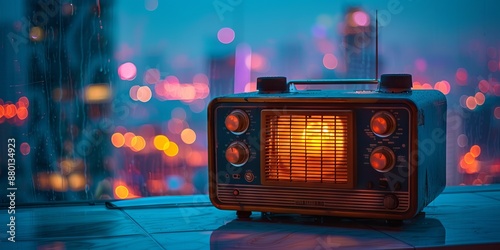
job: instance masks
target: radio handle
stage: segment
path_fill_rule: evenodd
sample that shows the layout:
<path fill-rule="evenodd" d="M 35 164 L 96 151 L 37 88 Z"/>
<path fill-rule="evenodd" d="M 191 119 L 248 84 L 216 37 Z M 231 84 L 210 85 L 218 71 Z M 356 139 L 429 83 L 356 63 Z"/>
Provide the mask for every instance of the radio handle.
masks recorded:
<path fill-rule="evenodd" d="M 319 79 L 317 80 L 292 80 L 288 82 L 288 84 L 301 85 L 328 85 L 355 84 L 377 84 L 380 82 L 376 79 L 325 79 Z"/>

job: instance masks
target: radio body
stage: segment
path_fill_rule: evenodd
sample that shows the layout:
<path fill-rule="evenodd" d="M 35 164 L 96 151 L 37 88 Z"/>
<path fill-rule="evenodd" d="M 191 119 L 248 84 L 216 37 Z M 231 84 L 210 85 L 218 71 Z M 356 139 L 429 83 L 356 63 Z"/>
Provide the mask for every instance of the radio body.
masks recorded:
<path fill-rule="evenodd" d="M 243 214 L 251 211 L 397 220 L 412 218 L 441 193 L 446 183 L 446 98 L 441 92 L 434 90 L 411 90 L 411 75 L 410 86 L 402 89 L 388 87 L 373 91 L 347 91 L 329 90 L 307 91 L 291 91 L 288 83 L 282 87 L 262 83 L 258 92 L 236 94 L 215 98 L 208 107 L 209 193 L 212 202 L 218 209 L 235 210 Z M 387 74 L 385 79 L 391 79 Z M 401 79 L 396 76 L 393 80 Z"/>

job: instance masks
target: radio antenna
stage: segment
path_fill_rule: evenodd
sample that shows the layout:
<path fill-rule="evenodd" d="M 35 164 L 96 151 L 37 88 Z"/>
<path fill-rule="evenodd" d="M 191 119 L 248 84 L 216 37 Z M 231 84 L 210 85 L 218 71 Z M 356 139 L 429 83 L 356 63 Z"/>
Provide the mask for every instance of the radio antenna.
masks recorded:
<path fill-rule="evenodd" d="M 378 9 L 376 10 L 375 29 L 375 33 L 376 31 L 375 38 L 375 78 L 373 79 L 378 79 L 378 74 L 379 74 L 378 70 L 379 64 L 378 66 L 379 61 L 378 54 Z"/>

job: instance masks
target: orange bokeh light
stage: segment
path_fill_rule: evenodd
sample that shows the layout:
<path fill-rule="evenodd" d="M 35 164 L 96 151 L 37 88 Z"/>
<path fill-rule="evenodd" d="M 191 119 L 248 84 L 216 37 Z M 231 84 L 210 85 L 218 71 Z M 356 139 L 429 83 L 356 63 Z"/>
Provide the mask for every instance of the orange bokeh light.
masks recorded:
<path fill-rule="evenodd" d="M 0 105 L 0 118 L 2 118 L 4 116 L 5 112 L 5 110 L 3 105 Z"/>
<path fill-rule="evenodd" d="M 6 106 L 5 104 L 4 110 L 5 108 L 4 116 L 8 119 L 13 118 L 17 113 L 17 109 L 15 105 L 13 104 L 7 104 Z"/>
<path fill-rule="evenodd" d="M 428 83 L 424 83 L 422 86 L 422 89 L 433 89 L 432 85 Z"/>
<path fill-rule="evenodd" d="M 142 102 L 148 102 L 152 97 L 152 93 L 151 89 L 147 86 L 141 86 L 137 91 L 137 99 Z"/>
<path fill-rule="evenodd" d="M 156 137 L 155 135 L 154 142 L 153 140 L 154 145 L 157 150 L 166 150 L 169 146 L 170 141 L 169 141 L 168 137 L 167 137 L 163 135 L 157 135 Z"/>
<path fill-rule="evenodd" d="M 471 96 L 468 96 L 466 100 L 466 104 L 467 108 L 471 109 L 469 110 L 473 110 L 477 107 L 477 103 L 475 98 Z"/>
<path fill-rule="evenodd" d="M 127 198 L 129 195 L 129 191 L 127 187 L 123 185 L 120 185 L 115 188 L 115 194 L 118 198 L 123 199 Z"/>
<path fill-rule="evenodd" d="M 173 157 L 177 155 L 179 151 L 178 145 L 174 142 L 171 141 L 169 144 L 168 148 L 164 150 L 164 153 L 168 156 Z"/>
<path fill-rule="evenodd" d="M 132 139 L 135 137 L 135 134 L 131 132 L 128 132 L 124 134 L 125 144 L 125 146 L 129 147 L 133 146 L 131 144 Z"/>
<path fill-rule="evenodd" d="M 471 155 L 474 157 L 478 157 L 480 155 L 481 151 L 481 150 L 480 146 L 476 145 L 473 145 L 470 150 Z"/>
<path fill-rule="evenodd" d="M 57 192 L 66 192 L 68 188 L 68 181 L 65 176 L 60 175 L 62 174 L 56 173 L 52 173 L 50 176 L 50 184 L 53 190 Z"/>
<path fill-rule="evenodd" d="M 196 135 L 195 131 L 189 128 L 185 128 L 181 133 L 181 138 L 183 142 L 187 144 L 191 144 L 195 142 L 196 140 Z"/>
<path fill-rule="evenodd" d="M 17 117 L 21 120 L 25 120 L 28 116 L 28 111 L 26 107 L 22 106 L 17 109 Z"/>
<path fill-rule="evenodd" d="M 474 97 L 477 104 L 478 105 L 483 105 L 485 101 L 485 95 L 481 92 L 477 92 Z"/>
<path fill-rule="evenodd" d="M 475 161 L 475 157 L 469 152 L 465 154 L 464 159 L 465 163 L 470 164 L 471 164 Z"/>
<path fill-rule="evenodd" d="M 434 89 L 441 91 L 444 95 L 446 95 L 450 92 L 451 88 L 449 82 L 442 80 L 444 81 L 440 81 L 435 84 Z"/>
<path fill-rule="evenodd" d="M 132 138 L 131 143 L 131 148 L 132 150 L 137 152 L 142 150 L 146 147 L 146 143 L 145 139 L 141 136 L 136 136 Z"/>
<path fill-rule="evenodd" d="M 124 146 L 125 142 L 125 137 L 120 133 L 114 133 L 111 137 L 111 141 L 114 147 L 115 146 L 117 148 Z"/>
<path fill-rule="evenodd" d="M 83 174 L 79 173 L 74 173 L 68 176 L 68 180 L 69 186 L 72 191 L 77 191 L 84 190 L 87 182 L 85 177 Z"/>

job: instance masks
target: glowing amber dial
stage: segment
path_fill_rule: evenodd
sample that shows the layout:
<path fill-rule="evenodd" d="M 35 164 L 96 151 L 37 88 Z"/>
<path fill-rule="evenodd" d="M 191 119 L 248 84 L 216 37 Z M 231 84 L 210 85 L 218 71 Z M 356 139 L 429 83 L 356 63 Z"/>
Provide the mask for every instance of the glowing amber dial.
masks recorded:
<path fill-rule="evenodd" d="M 373 133 L 381 137 L 386 137 L 392 134 L 395 130 L 396 126 L 396 122 L 394 116 L 390 113 L 386 111 L 380 111 L 382 112 L 377 112 L 372 118 L 370 122 L 370 127 Z"/>
<path fill-rule="evenodd" d="M 373 150 L 370 156 L 370 163 L 372 167 L 376 170 L 380 172 L 387 172 L 391 170 L 394 166 L 395 164 L 395 156 L 393 151 L 387 147 L 383 146 L 379 147 L 378 147 Z"/>
<path fill-rule="evenodd" d="M 249 120 L 248 116 L 244 111 L 240 110 L 234 110 L 226 117 L 225 121 L 225 125 L 228 130 L 235 134 L 241 134 L 245 132 L 248 128 L 249 124 Z"/>
<path fill-rule="evenodd" d="M 230 144 L 226 150 L 225 154 L 226 160 L 230 163 L 235 166 L 241 166 L 245 164 L 248 160 L 249 156 L 249 150 L 247 146 L 243 143 L 241 142 L 234 142 Z"/>

